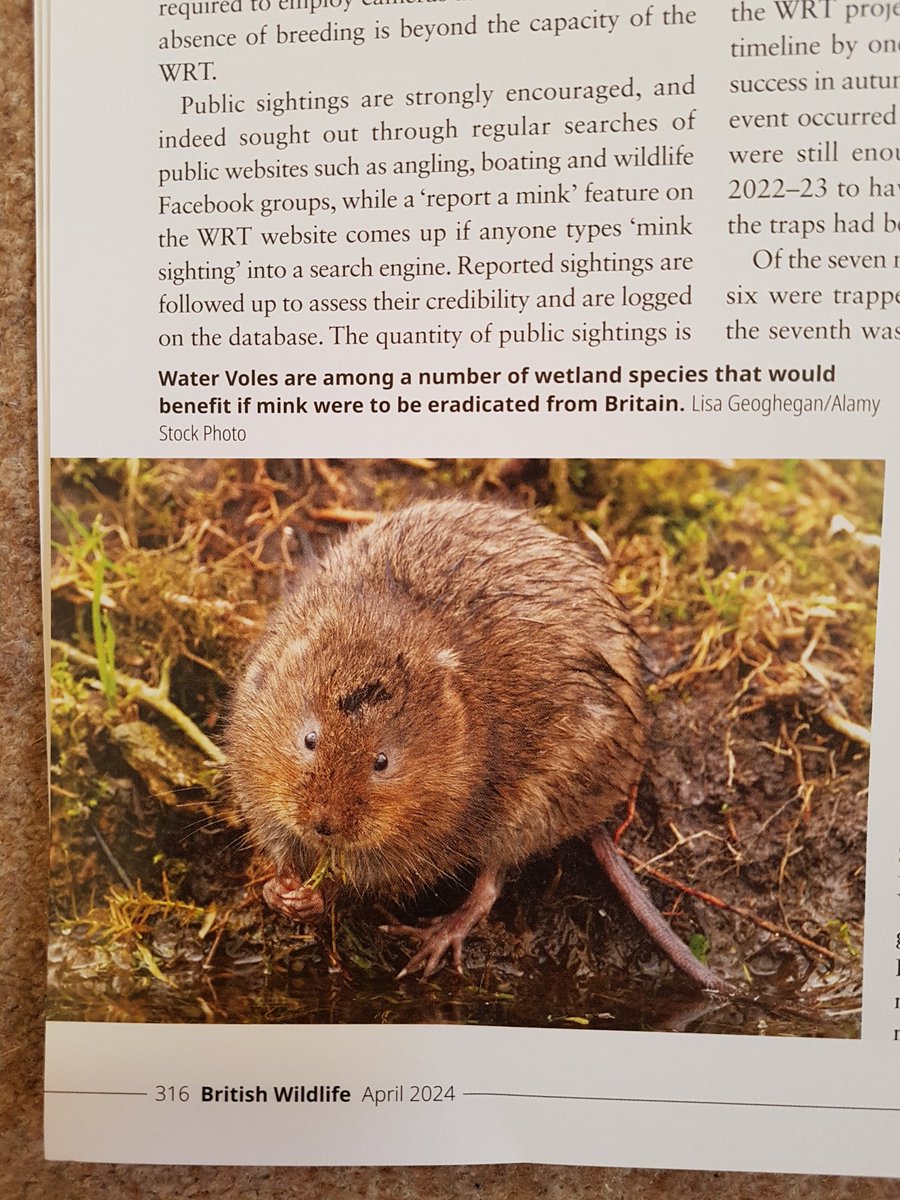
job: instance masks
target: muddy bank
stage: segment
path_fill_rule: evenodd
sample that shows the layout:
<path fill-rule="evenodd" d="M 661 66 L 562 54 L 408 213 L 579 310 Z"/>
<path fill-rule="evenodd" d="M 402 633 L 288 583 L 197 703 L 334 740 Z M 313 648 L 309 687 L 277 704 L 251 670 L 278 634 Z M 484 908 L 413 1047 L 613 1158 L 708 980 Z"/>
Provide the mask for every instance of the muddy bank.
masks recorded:
<path fill-rule="evenodd" d="M 881 486 L 878 464 L 501 462 L 54 464 L 58 538 L 53 585 L 53 896 L 50 1015 L 60 1019 L 313 1022 L 460 1022 L 578 1028 L 666 1029 L 858 1037 L 870 708 Z M 397 913 L 346 895 L 316 928 L 296 929 L 264 908 L 259 892 L 269 866 L 253 853 L 232 814 L 216 750 L 231 679 L 277 598 L 328 541 L 371 514 L 423 496 L 458 494 L 509 497 L 567 535 L 584 540 L 607 569 L 642 634 L 654 733 L 636 807 L 619 845 L 683 941 L 756 999 L 734 1003 L 697 999 L 622 909 L 584 846 L 571 845 L 522 869 L 466 945 L 462 979 L 446 968 L 431 980 L 394 980 L 414 946 L 378 929 L 395 915 L 414 923 L 458 904 L 467 881 L 452 882 Z"/>

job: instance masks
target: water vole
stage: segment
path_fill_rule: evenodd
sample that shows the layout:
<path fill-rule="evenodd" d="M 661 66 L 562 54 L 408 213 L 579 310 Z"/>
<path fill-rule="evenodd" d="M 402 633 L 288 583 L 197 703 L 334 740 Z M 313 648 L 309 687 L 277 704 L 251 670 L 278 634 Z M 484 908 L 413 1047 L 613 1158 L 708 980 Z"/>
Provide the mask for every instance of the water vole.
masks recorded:
<path fill-rule="evenodd" d="M 423 943 L 406 968 L 434 972 L 448 948 L 460 967 L 462 940 L 497 898 L 507 869 L 576 836 L 588 836 L 601 863 L 614 873 L 616 855 L 601 824 L 632 796 L 641 774 L 645 749 L 646 711 L 636 633 L 601 568 L 584 549 L 510 508 L 464 500 L 423 502 L 381 519 L 336 543 L 317 572 L 284 603 L 262 638 L 235 693 L 227 746 L 236 798 L 253 837 L 274 859 L 277 875 L 264 889 L 268 904 L 298 921 L 322 912 L 321 892 L 303 881 L 324 861 L 351 887 L 393 899 L 412 895 L 467 866 L 478 871 L 472 892 L 460 909 L 418 933 Z M 684 961 L 677 963 L 704 987 L 719 984 L 657 918 Z"/>

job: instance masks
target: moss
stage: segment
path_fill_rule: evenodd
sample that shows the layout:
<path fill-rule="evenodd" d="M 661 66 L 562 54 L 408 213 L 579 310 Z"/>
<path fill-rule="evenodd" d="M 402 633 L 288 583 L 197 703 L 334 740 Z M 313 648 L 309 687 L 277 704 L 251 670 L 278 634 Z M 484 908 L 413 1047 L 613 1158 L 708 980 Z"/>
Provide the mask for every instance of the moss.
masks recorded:
<path fill-rule="evenodd" d="M 548 526 L 584 541 L 607 564 L 648 650 L 658 723 L 701 739 L 693 743 L 699 794 L 682 812 L 667 817 L 683 839 L 675 844 L 679 868 L 687 875 L 700 869 L 683 848 L 691 836 L 723 849 L 703 860 L 739 898 L 741 886 L 754 886 L 780 921 L 779 906 L 794 904 L 793 919 L 807 922 L 802 891 L 784 892 L 792 871 L 819 847 L 817 822 L 833 796 L 859 794 L 862 750 L 851 742 L 854 730 L 870 721 L 883 473 L 881 463 L 807 460 L 55 460 L 52 634 L 70 653 L 61 653 L 51 669 L 53 889 L 68 939 L 125 938 L 131 962 L 154 986 L 170 987 L 163 939 L 157 945 L 156 930 L 193 928 L 201 943 L 210 912 L 230 914 L 214 930 L 257 954 L 263 936 L 254 890 L 248 888 L 247 850 L 233 825 L 219 775 L 189 735 L 191 726 L 215 743 L 221 735 L 229 684 L 284 587 L 349 526 L 417 499 L 459 493 L 529 506 Z M 290 976 L 309 978 L 324 962 L 338 972 L 385 978 L 403 963 L 395 943 L 371 935 L 379 916 L 343 913 L 330 932 L 276 936 L 265 951 L 265 962 Z M 833 889 L 842 901 L 812 933 L 839 948 L 855 947 L 859 926 L 853 907 L 860 886 L 848 877 Z M 655 779 L 645 787 L 665 814 L 666 786 L 683 801 L 689 789 L 673 759 L 670 781 Z M 763 816 L 753 806 L 763 780 L 775 795 L 789 783 L 782 817 Z M 491 983 L 473 1000 L 456 997 L 453 1019 L 467 1019 L 498 992 Z M 642 838 L 671 839 L 664 821 L 654 835 L 652 806 L 644 805 Z M 171 719 L 171 709 L 154 709 L 145 699 L 154 690 L 163 692 L 189 726 Z M 772 844 L 751 863 L 750 830 L 764 828 Z M 377 1000 L 382 1020 L 399 1020 L 395 990 Z M 502 969 L 515 973 L 521 946 L 496 950 Z M 262 863 L 248 868 L 256 885 L 267 870 Z M 582 1011 L 558 996 L 557 1013 Z M 693 931 L 697 946 L 709 947 L 708 933 Z"/>

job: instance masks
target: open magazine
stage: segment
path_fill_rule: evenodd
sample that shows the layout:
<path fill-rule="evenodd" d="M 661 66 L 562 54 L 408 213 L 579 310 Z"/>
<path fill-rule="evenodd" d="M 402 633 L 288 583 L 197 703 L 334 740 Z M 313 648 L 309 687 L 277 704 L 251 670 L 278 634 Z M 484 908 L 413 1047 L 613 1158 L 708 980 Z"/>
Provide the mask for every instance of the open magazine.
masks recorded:
<path fill-rule="evenodd" d="M 900 1014 L 900 819 L 895 802 L 899 577 L 895 467 L 900 272 L 896 59 L 900 4 L 823 0 L 548 5 L 516 0 L 170 0 L 142 6 L 45 0 L 37 6 L 41 434 L 51 781 L 50 941 L 47 1002 L 46 1153 L 52 1159 L 251 1164 L 399 1164 L 509 1161 L 887 1175 L 898 1173 Z"/>

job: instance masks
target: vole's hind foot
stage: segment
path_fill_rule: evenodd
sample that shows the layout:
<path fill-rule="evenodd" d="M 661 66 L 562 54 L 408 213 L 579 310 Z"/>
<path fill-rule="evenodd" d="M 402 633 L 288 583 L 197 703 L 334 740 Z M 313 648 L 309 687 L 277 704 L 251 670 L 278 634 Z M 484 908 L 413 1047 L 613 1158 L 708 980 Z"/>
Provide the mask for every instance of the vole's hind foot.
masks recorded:
<path fill-rule="evenodd" d="M 477 923 L 490 911 L 502 888 L 503 874 L 495 868 L 485 868 L 479 874 L 467 899 L 458 909 L 444 917 L 434 919 L 422 927 L 399 925 L 382 926 L 382 931 L 414 937 L 423 943 L 396 978 L 400 979 L 421 969 L 424 979 L 436 973 L 446 952 L 451 949 L 453 968 L 462 974 L 462 948 L 465 939 Z"/>
<path fill-rule="evenodd" d="M 283 875 L 267 881 L 263 888 L 263 898 L 268 905 L 277 912 L 295 922 L 302 923 L 317 919 L 324 911 L 324 900 L 320 889 L 314 889 L 295 876 Z"/>
<path fill-rule="evenodd" d="M 462 948 L 465 937 L 471 927 L 454 929 L 455 919 L 460 915 L 456 912 L 444 918 L 439 918 L 420 927 L 399 924 L 380 926 L 383 932 L 411 937 L 420 941 L 422 945 L 396 977 L 400 979 L 421 969 L 423 978 L 427 978 L 435 973 L 448 949 L 452 950 L 453 967 L 458 973 L 462 973 Z"/>

